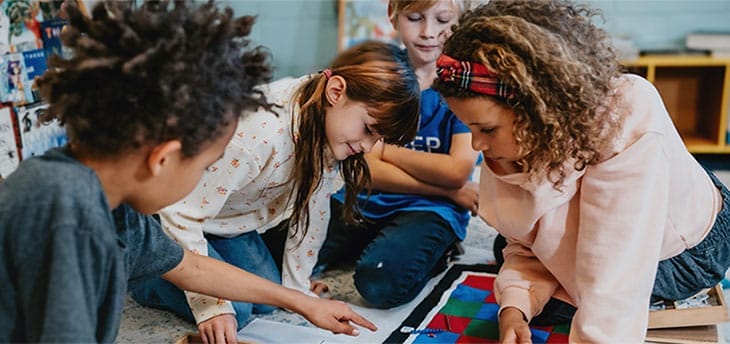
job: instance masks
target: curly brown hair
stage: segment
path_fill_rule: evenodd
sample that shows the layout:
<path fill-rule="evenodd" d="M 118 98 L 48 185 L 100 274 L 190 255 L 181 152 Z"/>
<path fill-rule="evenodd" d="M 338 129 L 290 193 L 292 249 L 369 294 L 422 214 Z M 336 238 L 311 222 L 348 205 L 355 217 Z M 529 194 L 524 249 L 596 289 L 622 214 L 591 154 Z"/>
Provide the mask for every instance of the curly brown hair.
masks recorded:
<path fill-rule="evenodd" d="M 62 42 L 72 50 L 73 56 L 67 60 L 56 55 L 49 59 L 50 68 L 36 83 L 49 105 L 44 120 L 58 119 L 66 126 L 72 149 L 77 154 L 101 157 L 113 156 L 170 140 L 181 140 L 183 156 L 192 157 L 219 135 L 223 129 L 246 110 L 268 105 L 264 96 L 252 88 L 271 78 L 270 54 L 260 46 L 251 47 L 248 37 L 255 17 L 247 16 L 234 18 L 231 8 L 220 10 L 213 1 L 199 6 L 183 1 L 165 1 L 147 2 L 136 8 L 128 2 L 110 1 L 95 5 L 90 17 L 83 15 L 77 7 L 71 5 L 66 8 L 69 24 L 62 34 Z"/>
<path fill-rule="evenodd" d="M 445 45 L 444 53 L 456 59 L 481 63 L 497 73 L 502 81 L 511 87 L 513 94 L 509 99 L 493 97 L 511 107 L 516 116 L 513 131 L 517 144 L 527 154 L 516 164 L 531 177 L 544 176 L 559 190 L 572 164 L 573 169 L 580 170 L 605 158 L 612 138 L 620 131 L 619 119 L 606 110 L 612 99 L 613 82 L 623 71 L 616 51 L 611 44 L 608 34 L 593 23 L 592 18 L 601 14 L 598 10 L 561 0 L 542 1 L 534 0 L 493 0 L 488 3 L 464 14 Z M 453 83 L 436 80 L 433 86 L 446 97 L 466 98 L 488 96 L 464 89 Z"/>
<path fill-rule="evenodd" d="M 420 92 L 417 78 L 408 61 L 405 52 L 395 45 L 373 41 L 366 41 L 341 52 L 335 59 L 329 68 L 332 74 L 342 76 L 347 81 L 346 94 L 351 101 L 364 103 L 368 109 L 368 114 L 378 121 L 372 127 L 387 143 L 403 145 L 411 141 L 415 136 L 419 120 Z M 308 201 L 320 184 L 325 165 L 325 153 L 327 142 L 324 117 L 325 109 L 328 105 L 325 94 L 326 75 L 321 74 L 303 85 L 295 96 L 299 98 L 299 132 L 300 138 L 295 149 L 295 168 L 293 174 L 295 187 L 292 192 L 295 198 L 290 225 L 296 228 L 299 223 L 304 224 L 305 232 L 309 222 L 308 215 Z M 370 175 L 363 154 L 356 154 L 340 162 L 340 171 L 344 179 L 346 192 L 343 212 L 344 220 L 351 223 L 362 218 L 357 205 L 357 194 L 370 183 Z"/>

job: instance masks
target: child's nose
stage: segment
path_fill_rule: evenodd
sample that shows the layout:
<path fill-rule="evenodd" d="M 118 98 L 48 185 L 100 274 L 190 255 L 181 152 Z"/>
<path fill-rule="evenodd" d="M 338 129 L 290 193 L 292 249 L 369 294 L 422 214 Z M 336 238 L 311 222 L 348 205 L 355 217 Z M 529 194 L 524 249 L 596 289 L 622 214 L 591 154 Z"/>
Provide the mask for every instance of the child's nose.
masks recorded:
<path fill-rule="evenodd" d="M 363 154 L 364 153 L 368 153 L 371 151 L 374 144 L 375 143 L 373 143 L 369 141 L 363 141 L 361 145 Z"/>
<path fill-rule="evenodd" d="M 441 28 L 436 25 L 430 20 L 423 20 L 421 27 L 421 35 L 426 38 L 431 38 L 438 37 L 442 31 Z"/>
<path fill-rule="evenodd" d="M 362 141 L 362 149 L 364 153 L 369 153 L 377 142 L 381 140 L 381 138 L 377 137 L 373 136 L 371 136 L 367 139 Z"/>
<path fill-rule="evenodd" d="M 486 141 L 480 137 L 481 135 L 476 134 L 472 134 L 472 146 L 473 150 L 478 151 L 485 151 L 489 150 L 489 147 Z"/>

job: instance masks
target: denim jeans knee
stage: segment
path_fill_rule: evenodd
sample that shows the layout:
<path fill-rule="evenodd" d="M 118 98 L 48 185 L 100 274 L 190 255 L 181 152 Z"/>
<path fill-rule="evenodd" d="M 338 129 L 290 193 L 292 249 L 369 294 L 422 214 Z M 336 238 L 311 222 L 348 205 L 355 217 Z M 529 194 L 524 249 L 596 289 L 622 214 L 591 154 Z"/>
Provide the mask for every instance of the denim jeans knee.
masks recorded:
<path fill-rule="evenodd" d="M 227 262 L 249 272 L 281 284 L 280 274 L 265 245 L 256 232 L 248 233 L 232 238 L 223 238 L 212 236 L 208 237 L 208 257 Z M 141 305 L 171 311 L 189 321 L 195 323 L 194 317 L 190 309 L 183 291 L 171 283 L 161 278 L 156 278 L 130 287 L 130 296 Z M 241 302 L 232 302 L 239 330 L 248 323 L 251 314 L 258 314 L 269 313 L 276 309 L 274 306 Z M 211 284 L 217 281 L 210 281 Z"/>
<path fill-rule="evenodd" d="M 189 307 L 183 291 L 171 283 L 159 277 L 158 277 L 130 286 L 129 291 L 131 298 L 141 305 L 148 307 L 170 311 L 190 322 L 195 323 L 194 317 Z"/>
<path fill-rule="evenodd" d="M 354 277 L 355 287 L 364 299 L 376 308 L 389 308 L 404 304 L 416 297 L 430 279 L 434 266 L 439 263 L 447 250 L 457 239 L 449 224 L 436 214 L 429 212 L 408 212 L 399 214 L 388 220 L 375 238 L 365 249 L 356 265 Z"/>

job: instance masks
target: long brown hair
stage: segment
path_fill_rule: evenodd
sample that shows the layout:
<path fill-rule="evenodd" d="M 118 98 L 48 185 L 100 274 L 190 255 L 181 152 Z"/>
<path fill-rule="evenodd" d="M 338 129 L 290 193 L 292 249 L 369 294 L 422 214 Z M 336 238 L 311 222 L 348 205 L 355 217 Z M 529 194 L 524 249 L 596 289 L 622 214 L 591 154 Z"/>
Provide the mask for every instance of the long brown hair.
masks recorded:
<path fill-rule="evenodd" d="M 405 53 L 394 45 L 380 42 L 368 41 L 349 48 L 338 55 L 329 68 L 332 74 L 343 77 L 347 84 L 346 95 L 350 100 L 363 103 L 367 106 L 369 115 L 378 120 L 373 126 L 374 131 L 381 135 L 386 143 L 403 145 L 411 141 L 415 136 L 419 119 L 420 93 L 417 77 L 408 62 Z M 295 148 L 295 166 L 292 176 L 295 185 L 292 191 L 294 197 L 293 212 L 289 225 L 296 228 L 303 223 L 305 235 L 309 224 L 309 200 L 320 185 L 325 166 L 325 153 L 328 141 L 325 132 L 325 109 L 328 105 L 325 95 L 326 76 L 322 74 L 305 83 L 295 95 L 299 103 L 299 136 Z M 339 162 L 341 175 L 344 179 L 346 191 L 343 213 L 345 221 L 352 223 L 362 217 L 357 206 L 357 194 L 370 183 L 370 174 L 363 155 L 358 154 Z"/>

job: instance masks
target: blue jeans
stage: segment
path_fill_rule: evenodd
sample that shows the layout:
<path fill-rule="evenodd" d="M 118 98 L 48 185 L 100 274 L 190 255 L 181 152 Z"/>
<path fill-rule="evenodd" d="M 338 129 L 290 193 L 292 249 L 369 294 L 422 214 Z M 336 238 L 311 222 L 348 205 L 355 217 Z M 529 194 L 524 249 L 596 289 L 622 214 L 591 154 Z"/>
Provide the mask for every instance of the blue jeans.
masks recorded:
<path fill-rule="evenodd" d="M 659 262 L 651 297 L 652 302 L 660 300 L 677 300 L 687 298 L 703 289 L 715 286 L 724 278 L 726 272 L 730 266 L 730 192 L 709 169 L 707 172 L 716 186 L 720 190 L 723 200 L 722 208 L 708 234 L 700 243 L 676 256 L 663 260 Z M 552 298 L 541 314 L 533 319 L 532 324 L 545 326 L 565 323 L 571 320 L 576 309 L 571 305 L 559 300 Z M 506 245 L 506 241 L 495 241 L 495 251 L 501 251 Z M 535 324 L 536 320 L 540 323 Z"/>
<path fill-rule="evenodd" d="M 432 276 L 446 268 L 445 256 L 457 239 L 449 224 L 439 216 L 430 212 L 402 212 L 383 219 L 371 219 L 360 226 L 346 226 L 341 218 L 342 204 L 333 199 L 331 203 L 332 214 L 326 240 L 318 256 L 317 270 L 322 270 L 328 265 L 349 261 L 357 260 L 354 277 L 354 285 L 362 297 L 373 306 L 379 308 L 388 308 L 401 305 L 415 298 Z"/>
<path fill-rule="evenodd" d="M 208 255 L 212 258 L 227 262 L 249 272 L 277 283 L 281 285 L 281 275 L 260 235 L 256 232 L 252 231 L 233 238 L 224 238 L 211 235 L 206 236 L 208 243 Z M 130 294 L 133 299 L 142 305 L 171 311 L 191 322 L 196 322 L 189 307 L 183 291 L 171 283 L 161 278 L 154 278 L 130 287 Z M 246 325 L 251 314 L 269 313 L 277 308 L 267 305 L 238 302 L 232 302 L 239 330 Z M 207 283 L 217 283 L 214 279 Z"/>
<path fill-rule="evenodd" d="M 726 272 L 730 266 L 730 192 L 712 172 L 707 171 L 715 185 L 720 190 L 723 200 L 722 208 L 718 215 L 712 228 L 708 234 L 700 243 L 678 255 L 659 262 L 658 269 L 652 294 L 652 301 L 661 299 L 672 300 L 684 299 L 703 289 L 717 285 L 724 277 Z"/>

